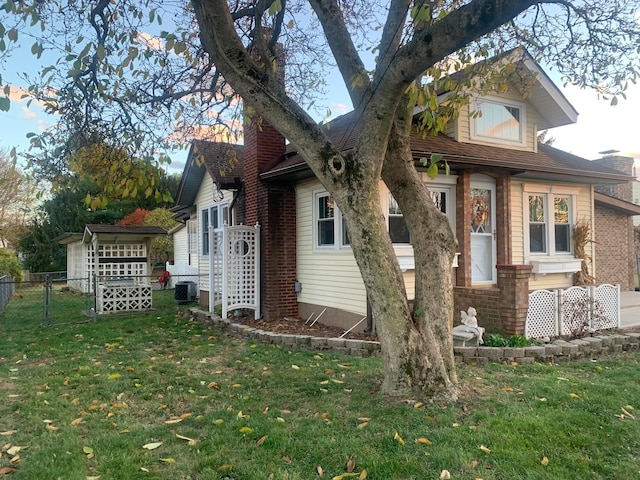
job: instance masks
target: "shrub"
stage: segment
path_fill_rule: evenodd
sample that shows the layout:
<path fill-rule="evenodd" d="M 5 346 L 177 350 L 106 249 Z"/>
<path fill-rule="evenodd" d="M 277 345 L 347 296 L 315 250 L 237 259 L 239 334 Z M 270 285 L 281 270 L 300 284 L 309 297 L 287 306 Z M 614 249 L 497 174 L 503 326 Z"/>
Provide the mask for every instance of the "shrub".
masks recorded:
<path fill-rule="evenodd" d="M 0 276 L 7 275 L 11 276 L 16 281 L 21 281 L 23 278 L 23 274 L 22 269 L 16 256 L 4 248 L 0 248 Z"/>
<path fill-rule="evenodd" d="M 523 347 L 532 345 L 531 341 L 525 337 L 521 335 L 513 335 L 509 337 L 505 338 L 501 334 L 495 333 L 491 333 L 484 336 L 484 346 L 497 347 Z"/>

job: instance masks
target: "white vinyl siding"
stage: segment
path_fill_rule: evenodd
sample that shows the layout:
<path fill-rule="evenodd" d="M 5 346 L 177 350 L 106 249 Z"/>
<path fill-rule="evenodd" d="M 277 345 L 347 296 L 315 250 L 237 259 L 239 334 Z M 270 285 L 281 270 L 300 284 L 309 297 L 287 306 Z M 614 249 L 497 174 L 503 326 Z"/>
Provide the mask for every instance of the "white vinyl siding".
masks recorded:
<path fill-rule="evenodd" d="M 367 311 L 366 302 L 366 291 L 357 265 L 350 249 L 333 249 L 326 251 L 315 248 L 313 202 L 318 190 L 322 189 L 321 183 L 314 179 L 299 183 L 296 188 L 297 246 L 297 277 L 302 285 L 302 290 L 298 297 L 299 302 L 335 308 L 361 315 L 366 315 Z"/>

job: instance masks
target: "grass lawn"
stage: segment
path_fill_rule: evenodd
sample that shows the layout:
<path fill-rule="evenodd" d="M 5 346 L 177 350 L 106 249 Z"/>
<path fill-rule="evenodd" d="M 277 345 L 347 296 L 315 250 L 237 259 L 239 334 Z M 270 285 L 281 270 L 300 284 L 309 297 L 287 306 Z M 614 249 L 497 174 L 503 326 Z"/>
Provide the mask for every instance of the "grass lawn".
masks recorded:
<path fill-rule="evenodd" d="M 269 479 L 358 478 L 379 479 L 438 479 L 446 469 L 452 479 L 640 479 L 640 355 L 637 351 L 612 358 L 561 365 L 492 365 L 484 367 L 460 366 L 459 373 L 466 395 L 456 406 L 422 405 L 410 399 L 391 400 L 379 395 L 381 360 L 299 351 L 237 340 L 205 329 L 179 314 L 169 292 L 155 292 L 153 313 L 114 317 L 96 322 L 41 327 L 41 318 L 11 322 L 0 316 L 0 475 L 18 479 Z"/>

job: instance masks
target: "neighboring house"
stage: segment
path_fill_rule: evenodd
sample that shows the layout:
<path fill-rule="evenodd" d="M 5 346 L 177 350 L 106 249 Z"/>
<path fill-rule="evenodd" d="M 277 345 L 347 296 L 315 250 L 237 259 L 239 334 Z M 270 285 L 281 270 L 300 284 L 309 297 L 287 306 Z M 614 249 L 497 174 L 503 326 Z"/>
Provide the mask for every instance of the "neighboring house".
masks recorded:
<path fill-rule="evenodd" d="M 598 266 L 596 274 L 596 283 L 605 283 L 620 284 L 621 290 L 635 290 L 635 276 L 637 268 L 634 239 L 634 224 L 636 217 L 640 219 L 640 205 L 634 200 L 635 177 L 634 159 L 614 153 L 593 161 L 634 177 L 631 181 L 620 184 L 600 185 L 595 186 L 594 206 L 595 255 L 598 260 Z"/>
<path fill-rule="evenodd" d="M 528 56 L 517 68 L 536 73 L 538 78 L 526 99 L 516 89 L 473 97 L 458 119 L 451 122 L 443 135 L 411 138 L 417 169 L 421 170 L 420 158 L 439 153 L 448 163 L 452 172 L 432 180 L 422 173 L 434 201 L 449 219 L 459 242 L 454 278 L 455 311 L 477 308 L 479 322 L 490 331 L 524 334 L 530 290 L 571 287 L 573 274 L 580 269 L 581 261 L 573 256 L 572 228 L 580 218 L 594 226 L 595 184 L 618 184 L 632 180 L 629 175 L 537 142 L 539 131 L 577 122 L 577 112 L 535 62 Z M 204 154 L 204 167 L 189 161 L 183 174 L 177 199 L 176 218 L 198 225 L 197 263 L 200 272 L 208 272 L 207 226 L 237 223 L 261 224 L 261 287 L 262 311 L 265 317 L 299 316 L 306 319 L 324 312 L 321 322 L 349 328 L 369 313 L 365 288 L 352 253 L 338 207 L 295 150 L 270 124 L 245 126 L 245 146 L 196 142 L 189 157 L 195 158 L 194 149 Z M 384 184 L 381 193 L 389 230 L 410 297 L 414 282 L 413 252 L 402 214 Z M 331 121 L 327 133 L 344 151 L 353 147 L 355 137 L 353 112 Z M 231 156 L 240 160 L 229 175 L 219 176 L 219 167 Z M 586 245 L 587 255 L 593 258 L 592 273 L 598 278 L 598 259 L 593 244 Z M 206 296 L 207 284 L 201 284 L 201 303 Z M 469 115 L 470 111 L 482 111 L 482 116 Z"/>

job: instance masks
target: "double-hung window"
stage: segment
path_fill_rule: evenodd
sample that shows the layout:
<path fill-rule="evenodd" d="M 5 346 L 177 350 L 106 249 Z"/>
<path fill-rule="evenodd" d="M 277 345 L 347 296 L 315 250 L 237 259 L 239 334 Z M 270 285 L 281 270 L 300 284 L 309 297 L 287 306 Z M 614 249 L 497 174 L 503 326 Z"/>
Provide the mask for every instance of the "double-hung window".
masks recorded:
<path fill-rule="evenodd" d="M 388 192 L 388 227 L 389 233 L 392 243 L 397 244 L 410 244 L 410 238 L 409 231 L 402 213 L 396 201 L 392 195 Z"/>
<path fill-rule="evenodd" d="M 550 256 L 568 254 L 572 254 L 572 240 L 571 235 L 573 220 L 573 194 L 525 192 L 528 216 L 528 238 L 529 252 L 532 256 L 537 255 L 545 255 Z"/>
<path fill-rule="evenodd" d="M 224 224 L 229 224 L 228 205 L 224 203 L 205 208 L 201 211 L 202 239 L 202 255 L 209 255 L 209 229 L 210 225 L 214 229 L 220 229 Z"/>
<path fill-rule="evenodd" d="M 314 224 L 314 247 L 320 249 L 338 249 L 349 246 L 350 244 L 345 222 L 332 196 L 327 191 L 318 191 L 313 194 Z"/>

